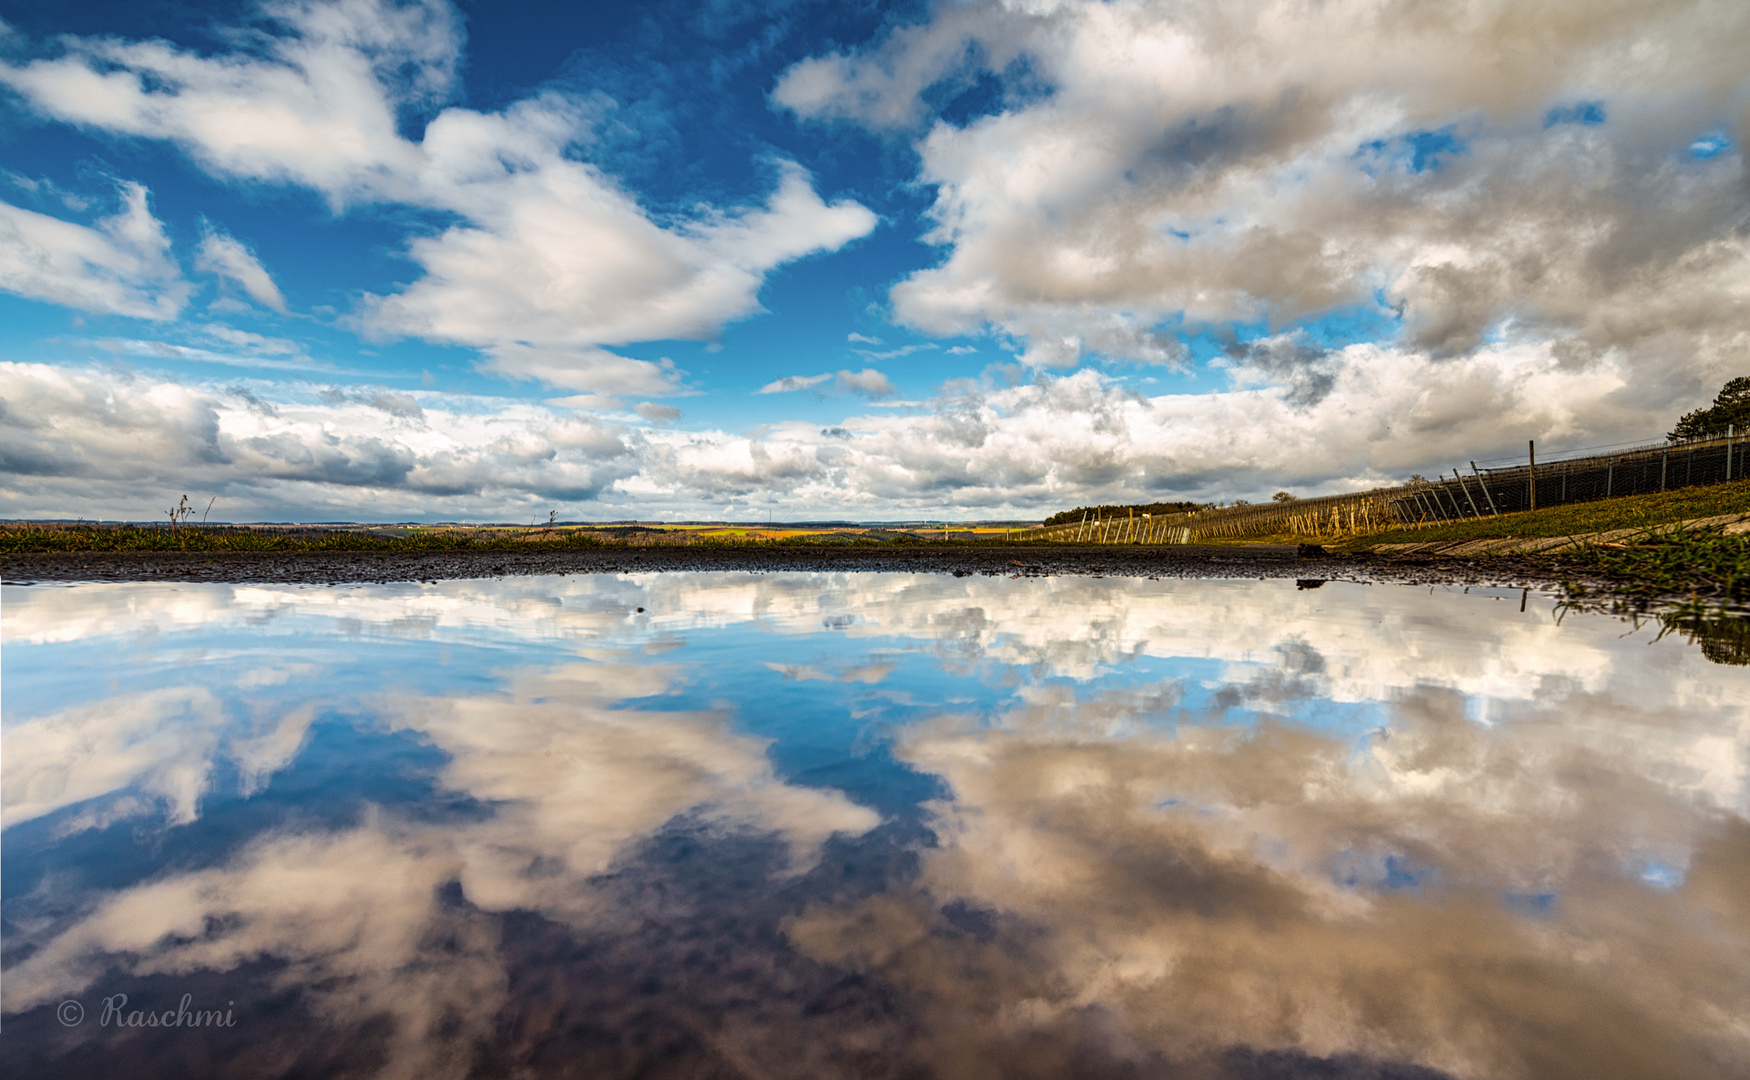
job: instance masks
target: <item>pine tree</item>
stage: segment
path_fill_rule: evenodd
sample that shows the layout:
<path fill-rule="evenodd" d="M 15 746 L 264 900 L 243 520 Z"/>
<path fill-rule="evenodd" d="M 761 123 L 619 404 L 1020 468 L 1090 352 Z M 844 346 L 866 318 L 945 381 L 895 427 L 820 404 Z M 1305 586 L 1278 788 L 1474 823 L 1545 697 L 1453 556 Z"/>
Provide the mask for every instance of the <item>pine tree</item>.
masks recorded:
<path fill-rule="evenodd" d="M 1669 442 L 1723 435 L 1731 427 L 1741 434 L 1750 430 L 1750 377 L 1738 377 L 1727 382 L 1710 407 L 1683 414 L 1676 427 L 1667 435 Z"/>

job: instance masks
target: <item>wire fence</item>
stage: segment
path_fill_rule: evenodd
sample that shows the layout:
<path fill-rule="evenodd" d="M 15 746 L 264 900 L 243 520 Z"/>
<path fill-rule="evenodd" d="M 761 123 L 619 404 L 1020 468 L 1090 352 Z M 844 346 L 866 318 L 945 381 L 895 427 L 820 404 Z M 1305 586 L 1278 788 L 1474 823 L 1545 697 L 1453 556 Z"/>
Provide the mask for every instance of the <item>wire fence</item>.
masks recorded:
<path fill-rule="evenodd" d="M 1400 523 L 1422 524 L 1595 501 L 1614 497 L 1645 494 L 1743 479 L 1748 473 L 1746 457 L 1750 452 L 1745 436 L 1734 431 L 1725 436 L 1674 443 L 1650 444 L 1609 453 L 1534 462 L 1484 469 L 1472 465 L 1469 477 L 1455 468 L 1452 477 L 1406 488 L 1393 502 Z"/>
<path fill-rule="evenodd" d="M 1113 516 L 1015 532 L 1012 540 L 1032 542 L 1183 544 L 1205 540 L 1288 532 L 1311 536 L 1357 535 L 1395 526 L 1391 499 L 1401 489 L 1389 488 L 1366 492 L 1302 499 L 1289 502 L 1162 515 L 1135 514 L 1123 517 Z"/>
<path fill-rule="evenodd" d="M 1337 539 L 1406 527 L 1425 527 L 1447 522 L 1725 482 L 1750 476 L 1750 432 L 1730 431 L 1724 436 L 1673 443 L 1647 444 L 1603 454 L 1564 456 L 1538 463 L 1529 452 L 1524 463 L 1482 469 L 1471 461 L 1469 476 L 1455 467 L 1451 476 L 1362 492 L 1178 514 L 1099 518 L 1013 533 L 1012 540 L 1034 542 L 1181 544 L 1249 536 L 1291 534 L 1304 537 Z"/>

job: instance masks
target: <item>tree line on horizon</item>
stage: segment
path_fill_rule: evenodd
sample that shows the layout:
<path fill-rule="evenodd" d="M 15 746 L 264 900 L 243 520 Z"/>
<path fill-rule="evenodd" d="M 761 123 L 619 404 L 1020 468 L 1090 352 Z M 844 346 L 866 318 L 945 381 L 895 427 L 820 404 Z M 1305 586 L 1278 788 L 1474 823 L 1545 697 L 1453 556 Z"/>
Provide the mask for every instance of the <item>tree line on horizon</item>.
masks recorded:
<path fill-rule="evenodd" d="M 1043 527 L 1079 522 L 1083 520 L 1095 521 L 1109 518 L 1147 515 L 1158 516 L 1188 512 L 1206 508 L 1209 504 L 1185 501 L 1181 502 L 1160 502 L 1145 504 L 1103 504 L 1096 506 L 1081 506 L 1052 515 L 1044 520 Z"/>

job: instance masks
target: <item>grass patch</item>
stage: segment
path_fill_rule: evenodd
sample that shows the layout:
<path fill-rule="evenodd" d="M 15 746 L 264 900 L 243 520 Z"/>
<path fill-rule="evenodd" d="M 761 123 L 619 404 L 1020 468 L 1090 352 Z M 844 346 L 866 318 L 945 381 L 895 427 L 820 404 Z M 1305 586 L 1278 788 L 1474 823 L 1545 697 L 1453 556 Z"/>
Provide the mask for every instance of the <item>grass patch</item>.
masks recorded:
<path fill-rule="evenodd" d="M 1568 536 L 1630 528 L 1642 528 L 1734 513 L 1750 512 L 1750 480 L 1646 494 L 1461 521 L 1420 529 L 1398 529 L 1344 542 L 1339 546 L 1362 551 L 1383 543 L 1410 543 L 1520 537 Z"/>
<path fill-rule="evenodd" d="M 406 553 L 590 548 L 603 546 L 603 540 L 583 531 L 476 532 L 450 529 L 426 530 L 397 535 L 351 530 L 295 529 L 256 529 L 247 527 L 182 525 L 173 529 L 162 526 L 111 525 L 22 525 L 0 527 L 0 554 L 116 552 L 265 553 L 342 552 Z"/>
<path fill-rule="evenodd" d="M 1564 552 L 1563 565 L 1608 582 L 1603 588 L 1579 582 L 1566 583 L 1565 588 L 1572 596 L 1581 597 L 1603 593 L 1633 602 L 1682 597 L 1693 603 L 1740 604 L 1750 600 L 1750 536 L 1725 536 L 1719 527 L 1676 530 L 1620 543 L 1586 545 L 1570 555 Z"/>
<path fill-rule="evenodd" d="M 259 528 L 237 526 L 157 525 L 24 524 L 0 526 L 0 555 L 35 553 L 146 553 L 155 552 L 284 554 L 348 552 L 389 554 L 556 551 L 596 548 L 649 547 L 885 546 L 911 544 L 942 544 L 940 539 L 922 538 L 903 532 L 765 532 L 749 529 L 712 531 L 627 526 L 540 528 L 422 528 L 390 531 L 385 529 Z M 953 543 L 965 541 L 957 534 Z"/>

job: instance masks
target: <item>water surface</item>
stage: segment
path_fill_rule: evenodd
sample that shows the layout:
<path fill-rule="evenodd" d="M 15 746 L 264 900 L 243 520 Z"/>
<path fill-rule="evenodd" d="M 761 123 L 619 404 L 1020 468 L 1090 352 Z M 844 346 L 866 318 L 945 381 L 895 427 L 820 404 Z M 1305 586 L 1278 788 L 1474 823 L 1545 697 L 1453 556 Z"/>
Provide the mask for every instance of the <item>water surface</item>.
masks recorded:
<path fill-rule="evenodd" d="M 173 584 L 4 587 L 2 1068 L 10 1076 L 1290 1077 L 1743 1077 L 1750 1063 L 1750 669 L 1713 663 L 1684 640 L 1513 592 L 1331 583 L 726 573 L 532 578 L 324 588 Z"/>

